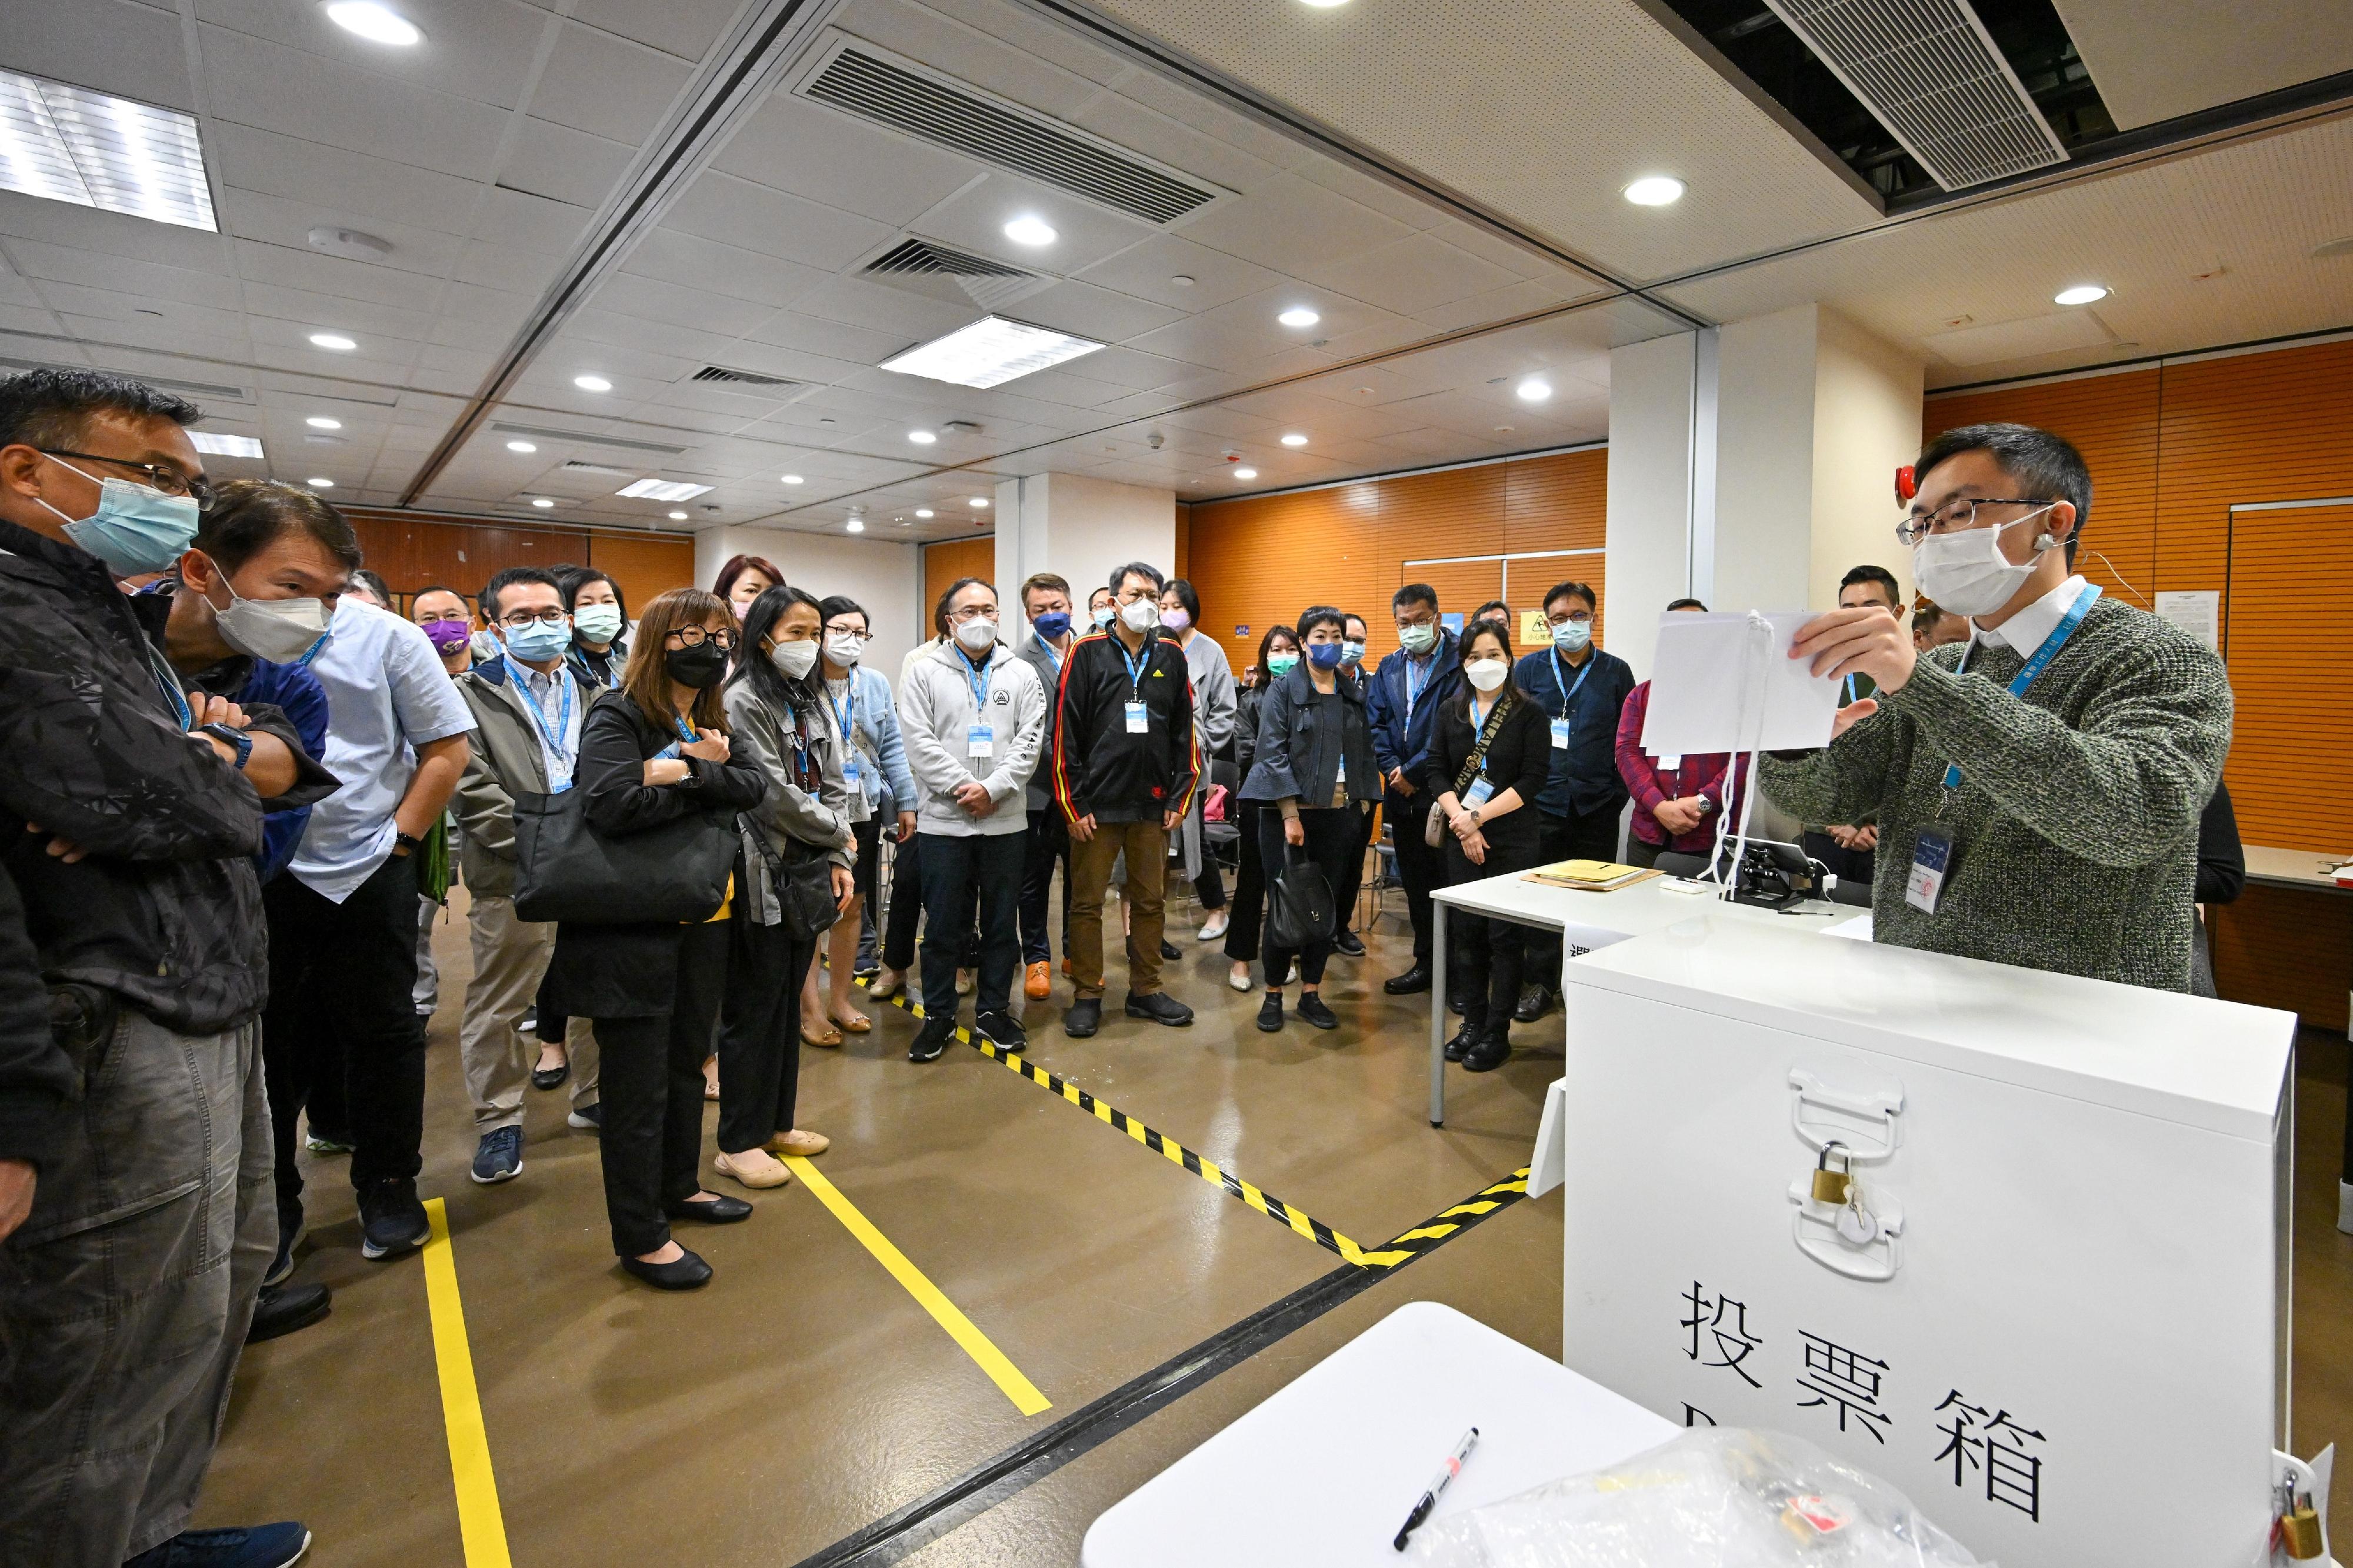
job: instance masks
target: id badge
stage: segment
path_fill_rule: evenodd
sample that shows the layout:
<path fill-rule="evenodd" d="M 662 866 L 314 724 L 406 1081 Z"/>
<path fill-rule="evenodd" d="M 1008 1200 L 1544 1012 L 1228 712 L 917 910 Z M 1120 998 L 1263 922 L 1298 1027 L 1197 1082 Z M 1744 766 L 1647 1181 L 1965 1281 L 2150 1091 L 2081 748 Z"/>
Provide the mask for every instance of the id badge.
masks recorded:
<path fill-rule="evenodd" d="M 1147 733 L 1149 728 L 1146 704 L 1139 700 L 1124 703 L 1126 732 L 1134 734 Z"/>
<path fill-rule="evenodd" d="M 1550 720 L 1551 744 L 1554 749 L 1567 749 L 1569 745 L 1571 723 L 1569 718 L 1565 715 Z"/>
<path fill-rule="evenodd" d="M 1905 898 L 1908 905 L 1932 916 L 1936 913 L 1952 855 L 1952 841 L 1947 836 L 1925 828 L 1917 835 L 1914 858 L 1907 876 Z"/>
<path fill-rule="evenodd" d="M 1462 804 L 1468 807 L 1474 808 L 1483 805 L 1493 795 L 1494 791 L 1492 782 L 1482 775 L 1474 779 L 1462 797 Z"/>
<path fill-rule="evenodd" d="M 967 728 L 967 753 L 970 757 L 986 759 L 994 756 L 993 726 L 987 723 L 975 723 Z"/>
<path fill-rule="evenodd" d="M 855 789 L 860 783 L 860 773 L 859 758 L 854 754 L 845 758 L 842 768 L 845 784 Z"/>
<path fill-rule="evenodd" d="M 1662 771 L 1670 772 L 1679 772 L 1683 759 L 1681 754 L 1662 754 L 1656 758 L 1657 768 Z"/>

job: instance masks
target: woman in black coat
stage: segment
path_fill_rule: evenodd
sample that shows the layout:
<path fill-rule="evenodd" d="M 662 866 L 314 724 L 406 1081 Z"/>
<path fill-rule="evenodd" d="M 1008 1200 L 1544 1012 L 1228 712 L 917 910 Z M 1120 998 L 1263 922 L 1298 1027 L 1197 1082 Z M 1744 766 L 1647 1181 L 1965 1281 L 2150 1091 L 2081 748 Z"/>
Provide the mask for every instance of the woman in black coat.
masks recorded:
<path fill-rule="evenodd" d="M 1264 878 L 1258 840 L 1261 804 L 1240 799 L 1239 783 L 1247 780 L 1254 764 L 1260 716 L 1268 687 L 1301 662 L 1299 639 L 1290 626 L 1277 625 L 1263 636 L 1250 683 L 1239 691 L 1234 742 L 1238 785 L 1228 809 L 1237 828 L 1237 872 L 1224 950 L 1230 962 L 1229 985 L 1238 992 L 1250 989 L 1250 964 L 1260 956 L 1264 907 Z"/>
<path fill-rule="evenodd" d="M 1283 1025 L 1282 983 L 1296 958 L 1302 987 L 1297 1014 L 1321 1030 L 1337 1027 L 1338 1020 L 1320 996 L 1320 981 L 1334 943 L 1331 924 L 1293 946 L 1277 942 L 1273 907 L 1280 868 L 1302 859 L 1318 870 L 1333 896 L 1349 882 L 1350 858 L 1361 853 L 1359 807 L 1378 795 L 1380 773 L 1372 750 L 1363 692 L 1340 677 L 1345 622 L 1342 611 L 1317 605 L 1302 614 L 1295 627 L 1305 659 L 1266 687 L 1259 721 L 1255 761 L 1240 792 L 1244 800 L 1259 803 L 1259 854 L 1269 882 L 1269 910 L 1263 956 L 1265 996 L 1256 1025 L 1262 1032 L 1277 1032 Z"/>
<path fill-rule="evenodd" d="M 697 923 L 560 923 L 544 989 L 562 1012 L 592 1019 L 601 1055 L 601 1158 L 613 1243 L 623 1269 L 663 1289 L 691 1289 L 709 1281 L 710 1266 L 670 1238 L 669 1221 L 731 1222 L 749 1217 L 750 1204 L 703 1191 L 698 1178 L 704 1087 L 702 1068 L 728 973 L 729 906 Z M 737 630 L 733 616 L 716 595 L 688 588 L 663 594 L 646 607 L 626 684 L 599 697 L 584 720 L 575 787 L 586 791 L 586 822 L 596 835 L 621 839 L 710 807 L 744 809 L 761 801 L 767 784 L 757 768 L 732 758 L 719 687 Z M 712 830 L 738 837 L 731 825 L 713 824 Z"/>
<path fill-rule="evenodd" d="M 1485 620 L 1465 628 L 1460 647 L 1465 680 L 1440 710 L 1422 788 L 1435 795 L 1433 812 L 1445 826 L 1443 870 L 1449 886 L 1527 869 L 1540 863 L 1539 821 L 1533 805 L 1550 771 L 1549 727 L 1540 704 L 1512 683 L 1513 652 L 1509 628 L 1499 620 Z M 1478 1073 L 1500 1067 L 1510 1055 L 1508 1032 L 1521 984 L 1525 932 L 1519 925 L 1457 912 L 1450 921 L 1449 988 L 1464 1005 L 1464 1026 L 1446 1047 L 1446 1057 Z M 1488 735 L 1487 748 L 1475 769 L 1468 764 L 1482 734 Z"/>

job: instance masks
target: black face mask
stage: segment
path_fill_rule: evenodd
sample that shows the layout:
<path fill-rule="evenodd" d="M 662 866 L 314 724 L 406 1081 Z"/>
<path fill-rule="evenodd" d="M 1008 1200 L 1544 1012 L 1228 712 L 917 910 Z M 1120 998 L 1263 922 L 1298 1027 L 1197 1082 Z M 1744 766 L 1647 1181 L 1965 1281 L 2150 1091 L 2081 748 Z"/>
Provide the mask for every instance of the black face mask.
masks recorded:
<path fill-rule="evenodd" d="M 664 650 L 665 671 L 670 679 L 681 684 L 700 689 L 715 686 L 725 675 L 728 656 L 726 650 L 707 640 L 692 647 Z"/>

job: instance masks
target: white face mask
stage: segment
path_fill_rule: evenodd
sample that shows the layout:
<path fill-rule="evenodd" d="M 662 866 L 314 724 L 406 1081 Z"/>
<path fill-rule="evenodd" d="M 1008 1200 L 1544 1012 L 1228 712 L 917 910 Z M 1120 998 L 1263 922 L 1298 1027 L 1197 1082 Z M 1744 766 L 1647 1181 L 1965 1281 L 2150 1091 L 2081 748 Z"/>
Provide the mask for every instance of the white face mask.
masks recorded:
<path fill-rule="evenodd" d="M 1914 549 L 1914 575 L 1921 593 L 1944 610 L 1970 617 L 1997 612 L 2008 604 L 2037 565 L 2041 554 L 2059 542 L 2048 532 L 2037 536 L 2033 555 L 2025 563 L 2011 563 L 2001 552 L 2000 539 L 2007 529 L 2031 521 L 2059 503 L 2052 502 L 2008 524 L 1925 537 Z"/>
<path fill-rule="evenodd" d="M 1510 667 L 1505 660 L 1483 658 L 1468 662 L 1462 666 L 1466 678 L 1476 690 L 1482 693 L 1492 692 L 1499 689 L 1508 677 Z"/>
<path fill-rule="evenodd" d="M 1553 627 L 1551 635 L 1556 647 L 1564 654 L 1573 654 L 1583 649 L 1590 643 L 1590 623 L 1568 621 Z"/>
<path fill-rule="evenodd" d="M 1148 599 L 1139 599 L 1122 605 L 1119 610 L 1120 618 L 1130 630 L 1140 633 L 1153 630 L 1159 623 L 1158 606 L 1155 601 Z"/>
<path fill-rule="evenodd" d="M 274 663 L 286 664 L 300 661 L 325 638 L 331 618 L 322 599 L 314 596 L 266 602 L 238 596 L 224 573 L 219 577 L 232 602 L 226 609 L 216 610 L 216 623 L 223 641 L 238 653 Z"/>
<path fill-rule="evenodd" d="M 955 636 L 959 644 L 971 654 L 979 655 L 987 651 L 995 643 L 998 624 L 991 619 L 976 618 L 959 624 L 955 629 Z"/>
<path fill-rule="evenodd" d="M 776 667 L 789 679 L 797 679 L 805 678 L 815 666 L 819 646 L 812 639 L 776 643 L 769 656 Z"/>
<path fill-rule="evenodd" d="M 623 628 L 623 618 L 617 605 L 591 603 L 578 605 L 574 614 L 574 626 L 583 640 L 599 647 L 610 646 Z"/>
<path fill-rule="evenodd" d="M 853 633 L 833 633 L 827 637 L 825 647 L 826 655 L 834 663 L 846 668 L 856 666 L 860 661 L 864 642 Z"/>

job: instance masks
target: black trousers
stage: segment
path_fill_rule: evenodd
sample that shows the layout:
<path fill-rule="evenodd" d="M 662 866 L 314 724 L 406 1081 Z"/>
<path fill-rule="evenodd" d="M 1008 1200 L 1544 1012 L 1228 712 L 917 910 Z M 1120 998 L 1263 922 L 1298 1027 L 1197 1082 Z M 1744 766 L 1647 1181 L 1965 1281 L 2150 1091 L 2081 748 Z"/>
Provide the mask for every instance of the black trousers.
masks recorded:
<path fill-rule="evenodd" d="M 1238 865 L 1229 927 L 1223 948 L 1230 962 L 1248 963 L 1261 958 L 1265 892 L 1264 864 L 1261 858 L 1260 824 L 1266 809 L 1257 801 L 1237 801 Z"/>
<path fill-rule="evenodd" d="M 1371 806 L 1361 805 L 1351 808 L 1357 814 L 1357 849 L 1350 863 L 1348 879 L 1345 888 L 1335 889 L 1337 930 L 1354 931 L 1356 907 L 1362 891 L 1365 859 L 1372 842 L 1376 812 Z"/>
<path fill-rule="evenodd" d="M 918 933 L 925 916 L 921 850 L 925 837 L 920 832 L 898 845 L 894 861 L 890 908 L 885 923 L 880 958 L 882 967 L 902 973 L 913 967 L 917 951 Z M 960 960 L 962 967 L 973 967 L 978 963 L 978 933 L 967 931 Z"/>
<path fill-rule="evenodd" d="M 818 947 L 818 941 L 794 941 L 785 925 L 765 926 L 739 917 L 725 923 L 734 928 L 717 1042 L 722 1094 L 716 1144 L 723 1152 L 736 1153 L 765 1146 L 773 1137 L 794 1129 L 801 1037 L 799 991 Z"/>
<path fill-rule="evenodd" d="M 1572 858 L 1615 859 L 1622 800 L 1588 813 L 1557 816 L 1538 807 L 1539 834 L 1535 858 L 1516 868 L 1523 869 Z M 1531 977 L 1556 993 L 1559 988 L 1563 946 L 1558 933 L 1530 930 L 1526 938 L 1526 963 Z"/>
<path fill-rule="evenodd" d="M 1433 797 L 1424 789 L 1388 806 L 1398 876 L 1406 894 L 1414 937 L 1415 967 L 1427 968 L 1431 962 L 1431 890 L 1440 884 L 1445 871 L 1441 849 L 1427 846 L 1423 837 Z"/>
<path fill-rule="evenodd" d="M 926 1018 L 954 1018 L 958 1011 L 954 974 L 978 915 L 980 935 L 975 1005 L 976 1012 L 1007 1010 L 1021 952 L 1018 926 L 1019 890 L 1028 836 L 1026 831 L 992 835 L 919 834 L 925 924 L 921 980 Z"/>
<path fill-rule="evenodd" d="M 1049 897 L 1058 862 L 1063 873 L 1061 919 L 1058 931 L 1065 952 L 1068 947 L 1070 849 L 1067 824 L 1058 806 L 1029 810 L 1018 910 L 1023 963 L 1050 962 L 1052 954 L 1048 934 Z"/>
<path fill-rule="evenodd" d="M 681 938 L 673 1006 L 668 1014 L 593 1020 L 600 1052 L 601 1163 L 613 1247 L 617 1257 L 636 1257 L 659 1250 L 670 1239 L 666 1207 L 690 1200 L 700 1188 L 699 1164 L 704 1089 L 702 1063 L 708 1053 L 722 994 L 728 985 L 733 920 L 693 924 Z M 797 1015 L 797 997 L 787 996 L 778 1004 Z"/>
<path fill-rule="evenodd" d="M 349 1176 L 355 1189 L 390 1178 L 413 1181 L 420 1172 L 425 1075 L 425 1021 L 414 1009 L 418 868 L 411 858 L 395 855 L 338 904 L 284 872 L 266 886 L 264 897 L 269 923 L 271 994 L 264 1016 L 264 1062 L 274 1131 L 275 1177 L 281 1234 L 290 1234 L 301 1218 L 302 1179 L 296 1162 L 298 1116 L 321 1077 L 338 1079 L 345 1126 L 354 1144 Z"/>
<path fill-rule="evenodd" d="M 1202 805 L 1198 796 L 1193 808 L 1193 816 L 1200 841 L 1200 869 L 1193 883 L 1198 900 L 1205 912 L 1224 908 L 1228 900 L 1220 867 L 1208 840 Z"/>
<path fill-rule="evenodd" d="M 1306 841 L 1303 849 L 1294 850 L 1287 844 L 1282 814 L 1278 807 L 1262 808 L 1259 819 L 1259 854 L 1271 889 L 1275 874 L 1288 862 L 1302 857 L 1322 872 L 1328 888 L 1337 889 L 1345 879 L 1347 858 L 1357 846 L 1358 825 L 1350 807 L 1305 808 L 1299 813 Z M 1303 984 L 1319 984 L 1333 947 L 1332 931 L 1324 931 L 1298 948 L 1277 945 L 1272 921 L 1269 918 L 1262 956 L 1267 984 L 1272 989 L 1296 956 Z"/>
<path fill-rule="evenodd" d="M 1852 881 L 1869 886 L 1873 881 L 1875 866 L 1875 850 L 1852 850 L 1841 847 L 1824 832 L 1806 831 L 1800 836 L 1800 847 L 1808 856 L 1823 863 L 1827 869 L 1843 884 Z"/>
<path fill-rule="evenodd" d="M 1537 931 L 1512 922 L 1474 916 L 1454 909 L 1449 915 L 1449 996 L 1463 1001 L 1465 1021 L 1474 1038 L 1482 1034 L 1506 1040 L 1523 981 L 1550 975 L 1546 984 L 1556 988 L 1560 971 L 1556 936 L 1551 971 L 1535 969 Z M 1514 850 L 1491 846 L 1484 865 L 1472 865 L 1451 833 L 1441 850 L 1449 886 L 1532 868 L 1554 859 L 1533 849 Z"/>

